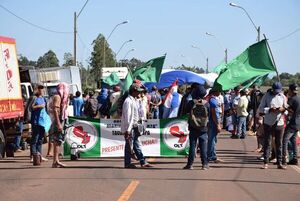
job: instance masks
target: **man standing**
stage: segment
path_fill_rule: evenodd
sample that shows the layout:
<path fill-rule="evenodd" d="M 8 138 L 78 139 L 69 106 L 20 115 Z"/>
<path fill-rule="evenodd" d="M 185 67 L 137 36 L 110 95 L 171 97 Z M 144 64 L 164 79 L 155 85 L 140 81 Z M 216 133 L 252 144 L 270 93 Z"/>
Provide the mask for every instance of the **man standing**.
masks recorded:
<path fill-rule="evenodd" d="M 240 98 L 238 102 L 237 109 L 237 116 L 238 120 L 237 135 L 234 137 L 238 139 L 240 138 L 243 139 L 246 137 L 246 125 L 247 125 L 246 121 L 248 114 L 247 110 L 249 101 L 248 102 L 247 95 L 247 90 L 243 89 L 245 90 L 241 90 L 240 94 Z"/>
<path fill-rule="evenodd" d="M 285 131 L 283 139 L 283 165 L 286 166 L 287 162 L 288 153 L 287 149 L 289 140 L 291 143 L 292 159 L 290 160 L 288 164 L 291 165 L 298 165 L 298 159 L 297 138 L 297 134 L 300 128 L 300 98 L 298 95 L 297 97 L 298 88 L 297 84 L 291 84 L 289 87 L 289 96 L 288 103 L 289 107 L 290 119 Z"/>
<path fill-rule="evenodd" d="M 221 93 L 217 90 L 213 89 L 211 91 L 211 96 L 209 100 L 210 109 L 209 120 L 208 142 L 208 147 L 207 152 L 208 160 L 217 163 L 222 162 L 222 160 L 218 159 L 216 153 L 217 134 L 221 132 L 221 115 L 220 113 L 221 109 L 219 104 L 217 98 L 220 94 Z"/>
<path fill-rule="evenodd" d="M 95 118 L 97 116 L 98 112 L 98 102 L 96 98 L 95 96 L 94 98 L 94 91 L 90 91 L 89 93 L 89 97 L 85 103 L 84 108 L 84 112 L 85 116 L 87 116 L 89 118 Z"/>
<path fill-rule="evenodd" d="M 131 156 L 135 153 L 137 157 L 140 162 L 141 167 L 148 168 L 153 166 L 146 162 L 141 149 L 141 145 L 139 141 L 139 137 L 141 134 L 139 128 L 142 124 L 139 114 L 139 103 L 137 99 L 139 98 L 140 94 L 143 90 L 138 83 L 133 83 L 129 89 L 129 95 L 125 100 L 123 104 L 122 110 L 121 131 L 124 135 L 125 139 L 124 168 L 136 168 L 136 166 L 131 163 Z"/>
<path fill-rule="evenodd" d="M 81 92 L 77 91 L 75 95 L 77 96 L 73 99 L 73 112 L 74 116 L 80 117 L 81 115 L 82 117 L 82 112 L 84 103 L 83 99 L 79 96 L 81 96 Z"/>
<path fill-rule="evenodd" d="M 265 115 L 264 120 L 264 145 L 263 150 L 264 148 L 264 164 L 261 169 L 267 169 L 269 161 L 270 155 L 270 151 L 272 136 L 273 134 L 275 137 L 275 142 L 277 158 L 277 169 L 285 169 L 285 166 L 282 166 L 282 145 L 284 130 L 284 118 L 283 114 L 287 107 L 287 103 L 286 98 L 282 92 L 282 85 L 279 81 L 272 84 L 272 90 L 266 93 L 263 97 L 259 106 L 259 111 L 260 115 Z"/>
<path fill-rule="evenodd" d="M 158 119 L 159 117 L 159 107 L 162 102 L 162 99 L 160 93 L 159 94 L 158 90 L 156 86 L 153 86 L 152 91 L 150 95 L 150 109 L 151 117 L 154 119 Z"/>

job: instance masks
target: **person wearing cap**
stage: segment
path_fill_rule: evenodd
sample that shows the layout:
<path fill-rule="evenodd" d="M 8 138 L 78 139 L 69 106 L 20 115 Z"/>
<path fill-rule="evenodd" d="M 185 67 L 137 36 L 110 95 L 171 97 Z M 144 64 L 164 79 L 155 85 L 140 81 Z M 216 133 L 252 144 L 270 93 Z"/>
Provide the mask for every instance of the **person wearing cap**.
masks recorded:
<path fill-rule="evenodd" d="M 190 142 L 188 160 L 186 166 L 182 168 L 185 169 L 193 169 L 193 164 L 195 156 L 195 150 L 197 146 L 197 141 L 199 141 L 200 154 L 202 166 L 202 170 L 206 170 L 209 168 L 208 164 L 207 151 L 208 133 L 207 135 L 208 130 L 208 126 L 206 125 L 200 128 L 195 128 L 191 122 L 192 121 L 188 121 L 189 125 L 189 144 Z M 203 105 L 206 109 L 207 115 L 209 112 L 209 106 L 208 102 L 204 99 L 206 95 L 206 91 L 204 87 L 200 85 L 193 90 L 192 94 L 192 100 L 191 100 L 187 103 L 186 110 L 189 110 L 188 114 L 190 115 L 190 119 L 193 118 L 191 115 L 194 108 L 196 104 L 203 104 Z"/>
<path fill-rule="evenodd" d="M 139 127 L 141 123 L 141 118 L 139 112 L 139 104 L 138 99 L 141 93 L 144 89 L 141 88 L 139 84 L 133 83 L 129 89 L 129 95 L 125 100 L 123 104 L 122 110 L 121 127 L 121 131 L 124 135 L 125 139 L 124 160 L 124 168 L 136 168 L 136 166 L 131 163 L 131 157 L 135 154 L 140 163 L 141 167 L 148 168 L 153 166 L 146 162 L 146 161 L 141 149 L 141 145 L 139 141 L 139 137 L 141 134 L 139 130 Z"/>
<path fill-rule="evenodd" d="M 38 83 L 36 86 L 36 92 L 31 105 L 31 117 L 32 131 L 32 135 L 30 145 L 31 157 L 36 154 L 41 154 L 42 156 L 42 146 L 45 133 L 45 131 L 44 127 L 40 125 L 40 118 L 41 110 L 45 108 L 47 103 L 46 102 L 45 98 L 43 97 L 44 91 L 44 87 L 42 83 Z M 49 160 L 43 157 L 42 158 L 43 162 Z M 33 161 L 33 158 L 31 158 L 31 161 Z"/>
<path fill-rule="evenodd" d="M 289 107 L 288 109 L 290 118 L 286 128 L 285 131 L 283 139 L 283 165 L 286 166 L 287 164 L 288 150 L 287 152 L 288 147 L 288 143 L 291 142 L 291 146 L 292 158 L 288 163 L 290 165 L 298 165 L 298 157 L 297 138 L 297 134 L 300 129 L 300 98 L 297 94 L 298 92 L 298 88 L 297 84 L 294 83 L 289 86 L 288 96 L 289 94 L 288 103 Z"/>
<path fill-rule="evenodd" d="M 220 94 L 219 90 L 215 89 L 211 89 L 210 92 L 211 96 L 209 100 L 210 111 L 209 112 L 209 121 L 208 140 L 208 146 L 207 151 L 208 161 L 218 163 L 222 162 L 224 161 L 218 158 L 217 159 L 216 150 L 217 136 L 221 131 L 221 115 L 220 111 L 221 111 L 217 98 Z"/>
<path fill-rule="evenodd" d="M 247 97 L 248 91 L 247 89 L 244 89 L 240 91 L 240 98 L 238 102 L 237 109 L 237 116 L 238 120 L 237 133 L 235 137 L 235 138 L 240 139 L 238 138 L 244 139 L 246 136 L 246 121 L 248 114 L 247 110 L 249 101 L 248 101 Z"/>
<path fill-rule="evenodd" d="M 260 115 L 264 115 L 264 147 L 263 145 L 264 152 L 263 157 L 264 155 L 264 163 L 261 169 L 267 169 L 269 161 L 272 136 L 273 134 L 275 137 L 275 143 L 277 158 L 277 169 L 285 169 L 285 166 L 282 165 L 282 145 L 284 130 L 284 116 L 283 114 L 286 110 L 288 106 L 286 98 L 282 92 L 282 84 L 279 82 L 273 82 L 272 89 L 265 94 L 262 99 L 258 109 Z"/>
<path fill-rule="evenodd" d="M 160 106 L 162 102 L 162 98 L 156 86 L 153 86 L 152 88 L 152 92 L 150 94 L 150 109 L 151 117 L 154 119 L 158 119 L 159 117 L 159 106 Z"/>

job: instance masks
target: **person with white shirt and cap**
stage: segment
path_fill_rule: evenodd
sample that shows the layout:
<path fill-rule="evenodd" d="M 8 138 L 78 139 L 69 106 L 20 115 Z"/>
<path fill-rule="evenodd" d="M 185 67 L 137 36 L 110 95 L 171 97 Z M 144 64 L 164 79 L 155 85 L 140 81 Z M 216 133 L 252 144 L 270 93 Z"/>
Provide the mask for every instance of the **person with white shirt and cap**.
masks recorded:
<path fill-rule="evenodd" d="M 130 87 L 128 96 L 123 103 L 122 112 L 121 127 L 121 131 L 124 135 L 125 139 L 124 162 L 124 168 L 138 168 L 133 164 L 131 162 L 131 157 L 135 154 L 140 163 L 142 168 L 148 168 L 153 166 L 146 162 L 146 161 L 141 149 L 141 145 L 139 141 L 139 137 L 142 131 L 141 130 L 142 122 L 139 109 L 139 100 L 140 94 L 144 89 L 137 83 L 133 83 Z"/>

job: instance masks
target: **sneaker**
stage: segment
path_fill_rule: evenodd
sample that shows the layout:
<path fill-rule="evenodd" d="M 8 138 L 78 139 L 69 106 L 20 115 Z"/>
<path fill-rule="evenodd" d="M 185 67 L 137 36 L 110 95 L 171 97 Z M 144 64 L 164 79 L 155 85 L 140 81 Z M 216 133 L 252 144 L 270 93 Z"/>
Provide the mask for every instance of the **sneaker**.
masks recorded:
<path fill-rule="evenodd" d="M 203 165 L 201 169 L 202 170 L 208 170 L 209 168 L 209 166 L 207 165 Z"/>
<path fill-rule="evenodd" d="M 277 161 L 277 159 L 275 158 L 271 159 L 270 160 L 271 163 L 276 163 Z"/>
<path fill-rule="evenodd" d="M 193 166 L 191 166 L 187 165 L 183 167 L 183 169 L 192 170 L 193 170 Z"/>
<path fill-rule="evenodd" d="M 148 163 L 144 163 L 146 164 L 140 166 L 143 168 L 150 168 L 154 167 L 154 166 Z"/>
<path fill-rule="evenodd" d="M 133 164 L 128 164 L 130 165 L 126 165 L 125 168 L 128 169 L 136 169 L 137 167 Z"/>
<path fill-rule="evenodd" d="M 281 169 L 286 170 L 287 169 L 286 166 L 281 165 L 283 164 L 278 164 L 277 167 L 277 169 Z"/>
<path fill-rule="evenodd" d="M 268 164 L 263 164 L 263 166 L 259 169 L 268 169 Z"/>
<path fill-rule="evenodd" d="M 45 162 L 49 161 L 48 160 L 47 158 L 43 157 L 42 156 L 42 161 Z"/>
<path fill-rule="evenodd" d="M 33 163 L 33 157 L 30 158 L 30 163 Z"/>
<path fill-rule="evenodd" d="M 241 135 L 240 138 L 241 139 L 245 139 L 245 135 Z"/>
<path fill-rule="evenodd" d="M 216 163 L 220 163 L 224 162 L 224 160 L 218 158 L 212 162 Z"/>
<path fill-rule="evenodd" d="M 263 154 L 262 156 L 257 157 L 258 160 L 264 160 Z"/>
<path fill-rule="evenodd" d="M 14 152 L 22 152 L 24 150 L 18 149 Z"/>

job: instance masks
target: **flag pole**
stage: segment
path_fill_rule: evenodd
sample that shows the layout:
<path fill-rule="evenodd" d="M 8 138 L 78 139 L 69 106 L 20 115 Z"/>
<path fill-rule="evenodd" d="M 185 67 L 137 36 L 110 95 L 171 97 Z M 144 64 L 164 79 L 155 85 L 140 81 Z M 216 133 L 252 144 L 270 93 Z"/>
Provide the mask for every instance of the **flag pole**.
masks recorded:
<path fill-rule="evenodd" d="M 277 79 L 280 83 L 280 79 L 276 64 L 275 65 L 275 61 L 270 47 L 267 39 L 265 34 L 263 34 L 264 37 L 266 41 L 267 46 L 271 55 L 271 58 L 274 65 L 277 77 Z"/>

